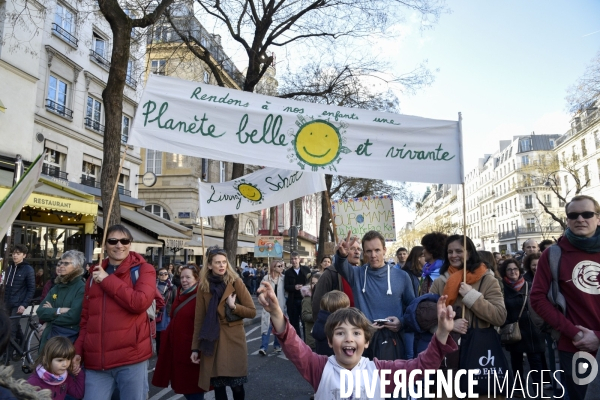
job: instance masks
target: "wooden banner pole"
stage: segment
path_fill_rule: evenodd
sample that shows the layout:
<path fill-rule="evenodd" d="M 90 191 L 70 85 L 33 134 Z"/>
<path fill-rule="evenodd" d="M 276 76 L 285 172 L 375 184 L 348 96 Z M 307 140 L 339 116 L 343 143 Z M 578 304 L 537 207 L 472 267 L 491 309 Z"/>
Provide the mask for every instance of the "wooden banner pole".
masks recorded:
<path fill-rule="evenodd" d="M 112 194 L 111 199 L 108 210 L 105 216 L 104 224 L 103 237 L 101 245 L 101 254 L 99 257 L 101 260 L 104 251 L 107 234 L 107 224 L 109 223 L 115 196 L 116 196 L 118 185 L 120 175 L 122 170 L 126 155 L 128 147 L 126 144 L 121 160 L 119 167 Z"/>
<path fill-rule="evenodd" d="M 466 237 L 467 239 L 466 222 L 466 206 L 465 189 L 465 185 L 463 181 L 462 185 L 463 209 L 463 266 L 463 281 L 466 285 L 467 275 L 467 242 Z M 466 319 L 465 316 L 465 305 L 463 302 L 462 309 L 462 317 Z"/>

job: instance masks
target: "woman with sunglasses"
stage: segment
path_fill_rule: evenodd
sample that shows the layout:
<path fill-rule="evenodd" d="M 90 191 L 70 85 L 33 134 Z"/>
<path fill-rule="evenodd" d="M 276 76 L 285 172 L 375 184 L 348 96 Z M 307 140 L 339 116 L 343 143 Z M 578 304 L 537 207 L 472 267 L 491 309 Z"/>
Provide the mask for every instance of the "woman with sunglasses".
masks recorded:
<path fill-rule="evenodd" d="M 285 302 L 285 295 L 283 271 L 283 260 L 272 260 L 268 272 L 261 281 L 261 287 L 263 282 L 269 282 L 275 293 L 278 299 L 279 305 L 282 310 L 284 310 Z M 266 357 L 272 329 L 270 322 L 270 314 L 263 310 L 261 318 L 261 323 L 262 343 L 258 353 Z M 281 347 L 276 337 L 274 336 L 273 348 L 275 353 L 281 353 Z"/>
<path fill-rule="evenodd" d="M 47 340 L 55 336 L 66 336 L 74 342 L 79 332 L 79 329 L 85 285 L 81 278 L 84 272 L 83 267 L 85 260 L 84 253 L 74 250 L 69 250 L 62 255 L 60 260 L 57 265 L 56 272 L 55 285 L 51 288 L 38 307 L 37 314 L 40 320 L 45 321 L 45 327 L 40 342 L 39 354 L 40 354 Z"/>
<path fill-rule="evenodd" d="M 159 310 L 159 316 L 157 316 L 156 331 L 156 336 L 155 340 L 156 344 L 156 353 L 159 354 L 161 341 L 161 332 L 165 330 L 169 324 L 171 317 L 170 317 L 173 300 L 176 295 L 176 287 L 170 282 L 168 270 L 164 267 L 163 267 L 158 270 L 157 288 L 161 294 L 166 306 Z"/>
<path fill-rule="evenodd" d="M 116 389 L 120 392 L 120 399 L 135 400 L 146 400 L 148 391 L 148 361 L 153 353 L 149 318 L 147 312 L 156 295 L 156 273 L 152 265 L 146 262 L 143 256 L 131 250 L 132 235 L 126 227 L 121 225 L 113 225 L 106 230 L 106 242 L 104 248 L 107 256 L 100 265 L 94 266 L 91 275 L 86 284 L 81 316 L 80 333 L 75 345 L 77 355 L 72 362 L 76 371 L 83 362 L 86 368 L 85 396 L 86 400 L 108 400 Z"/>
<path fill-rule="evenodd" d="M 231 388 L 234 400 L 242 400 L 245 396 L 243 384 L 247 382 L 248 363 L 247 358 L 247 345 L 243 322 L 243 318 L 253 318 L 257 313 L 251 296 L 242 280 L 229 263 L 226 252 L 222 249 L 215 247 L 208 249 L 206 256 L 207 260 L 205 267 L 201 269 L 196 304 L 194 329 L 191 358 L 192 362 L 201 364 L 198 386 L 207 392 L 213 385 L 216 400 L 227 400 L 226 386 Z"/>
<path fill-rule="evenodd" d="M 168 327 L 162 334 L 162 343 L 152 381 L 153 385 L 159 387 L 171 387 L 176 394 L 183 394 L 186 400 L 203 400 L 205 391 L 198 387 L 198 378 L 200 374 L 200 366 L 190 361 L 189 350 L 192 346 L 193 341 L 194 323 L 198 282 L 200 272 L 198 267 L 192 264 L 182 266 L 180 274 L 181 280 L 181 287 L 178 291 L 171 308 L 171 321 Z"/>

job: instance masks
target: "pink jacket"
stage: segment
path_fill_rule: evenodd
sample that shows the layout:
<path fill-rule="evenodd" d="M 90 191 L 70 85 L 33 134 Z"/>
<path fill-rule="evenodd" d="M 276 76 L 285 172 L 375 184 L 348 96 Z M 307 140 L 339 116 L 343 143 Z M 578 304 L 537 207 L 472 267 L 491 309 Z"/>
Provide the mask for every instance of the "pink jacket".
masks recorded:
<path fill-rule="evenodd" d="M 304 343 L 297 335 L 295 330 L 286 318 L 286 327 L 283 333 L 275 333 L 285 355 L 296 367 L 304 379 L 308 381 L 313 387 L 316 392 L 320 383 L 322 374 L 328 360 L 328 356 L 313 353 L 309 346 Z M 438 369 L 440 366 L 445 355 L 458 349 L 457 345 L 449 335 L 447 345 L 441 344 L 434 335 L 427 349 L 414 359 L 389 361 L 373 359 L 378 370 L 385 369 L 391 370 L 392 374 L 398 370 L 406 370 L 408 375 L 412 370 L 417 369 L 423 370 L 428 369 Z M 388 386 L 385 393 L 390 393 L 394 388 L 394 386 Z"/>

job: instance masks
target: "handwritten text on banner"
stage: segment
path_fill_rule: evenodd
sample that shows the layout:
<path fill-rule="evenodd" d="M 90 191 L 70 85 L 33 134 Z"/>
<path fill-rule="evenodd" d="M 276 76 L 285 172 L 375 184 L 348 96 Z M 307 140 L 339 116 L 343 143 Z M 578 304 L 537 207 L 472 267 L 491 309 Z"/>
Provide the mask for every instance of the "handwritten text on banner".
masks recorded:
<path fill-rule="evenodd" d="M 357 177 L 405 181 L 448 183 L 461 183 L 461 153 L 459 126 L 458 122 L 347 108 L 282 99 L 163 76 L 150 75 L 140 102 L 128 142 L 132 145 L 161 151 L 220 160 L 292 170 L 319 172 Z"/>
<path fill-rule="evenodd" d="M 220 183 L 199 183 L 200 208 L 199 213 L 201 217 L 235 214 L 260 210 L 279 205 L 304 196 L 326 190 L 324 175 L 310 172 L 293 171 L 270 168 L 265 168 L 231 181 Z"/>

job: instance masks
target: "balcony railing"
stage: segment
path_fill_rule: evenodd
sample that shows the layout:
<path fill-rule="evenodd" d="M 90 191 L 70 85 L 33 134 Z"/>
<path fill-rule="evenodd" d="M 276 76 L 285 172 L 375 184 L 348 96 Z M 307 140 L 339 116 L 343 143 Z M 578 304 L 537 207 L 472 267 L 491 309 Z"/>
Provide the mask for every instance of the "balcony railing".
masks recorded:
<path fill-rule="evenodd" d="M 598 118 L 600 118 L 600 114 L 599 110 L 595 110 L 587 114 L 589 115 L 582 119 L 577 123 L 573 123 L 572 128 L 563 135 L 556 140 L 556 146 L 558 146 L 564 142 L 568 141 L 572 137 L 576 136 L 580 132 L 589 126 L 595 123 Z"/>
<path fill-rule="evenodd" d="M 56 102 L 50 99 L 46 99 L 46 109 L 57 114 L 67 118 L 72 119 L 73 113 L 73 111 L 67 108 L 63 105 Z"/>
<path fill-rule="evenodd" d="M 100 124 L 99 122 L 94 120 L 89 117 L 85 117 L 85 124 L 86 128 L 93 130 L 99 133 L 104 134 L 105 129 L 104 125 Z"/>
<path fill-rule="evenodd" d="M 68 173 L 61 171 L 59 167 L 53 166 L 48 164 L 44 164 L 42 168 L 42 174 L 54 177 L 60 179 L 67 180 L 68 176 Z"/>
<path fill-rule="evenodd" d="M 545 227 L 537 226 L 533 227 L 522 227 L 518 228 L 518 236 L 532 234 L 553 233 L 561 233 L 563 229 L 559 226 L 543 226 Z M 515 229 L 503 232 L 499 232 L 498 236 L 500 240 L 507 239 L 515 238 Z"/>
<path fill-rule="evenodd" d="M 525 209 L 533 209 L 533 203 L 525 203 Z"/>
<path fill-rule="evenodd" d="M 104 57 L 104 56 L 99 53 L 97 53 L 94 49 L 90 49 L 90 58 L 102 66 L 106 68 L 110 68 L 111 62 Z"/>
<path fill-rule="evenodd" d="M 131 76 L 132 75 L 126 75 L 126 80 L 125 78 L 126 84 L 135 89 L 137 85 L 136 79 L 135 81 Z"/>
<path fill-rule="evenodd" d="M 93 187 L 100 189 L 101 188 L 100 181 L 99 181 L 94 178 L 90 178 L 90 177 L 86 175 L 82 175 L 81 178 L 81 184 L 86 186 Z"/>
<path fill-rule="evenodd" d="M 61 27 L 57 24 L 56 23 L 52 23 L 52 32 L 54 33 L 62 39 L 76 47 L 77 47 L 78 43 L 78 39 L 69 32 Z"/>
<path fill-rule="evenodd" d="M 87 186 L 96 188 L 101 189 L 101 185 L 100 181 L 95 179 L 96 178 L 91 178 L 86 175 L 82 175 L 80 180 L 81 184 Z M 118 186 L 118 192 L 119 194 L 131 197 L 131 191 L 126 189 L 125 190 L 123 186 Z"/>

